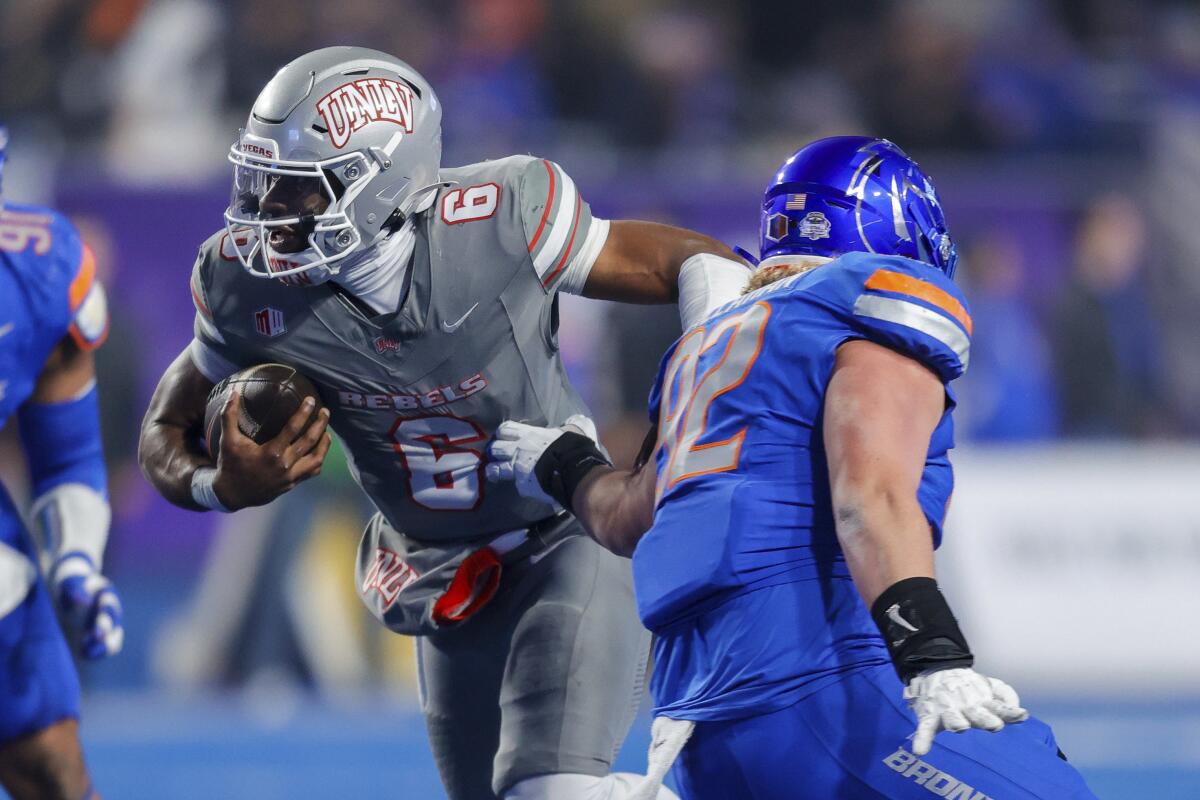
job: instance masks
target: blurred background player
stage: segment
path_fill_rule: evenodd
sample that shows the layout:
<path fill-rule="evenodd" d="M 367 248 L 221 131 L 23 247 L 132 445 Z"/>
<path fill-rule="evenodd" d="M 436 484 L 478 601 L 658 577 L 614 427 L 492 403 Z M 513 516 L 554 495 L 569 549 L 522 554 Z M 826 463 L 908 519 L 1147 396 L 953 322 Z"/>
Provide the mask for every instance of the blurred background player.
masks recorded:
<path fill-rule="evenodd" d="M 358 588 L 365 605 L 390 629 L 419 638 L 422 708 L 442 779 L 452 800 L 625 797 L 633 776 L 608 773 L 637 710 L 650 642 L 636 620 L 628 564 L 594 544 L 571 517 L 553 506 L 483 482 L 484 449 L 496 426 L 511 415 L 555 425 L 574 419 L 592 426 L 558 356 L 559 291 L 610 300 L 678 304 L 687 320 L 741 291 L 749 272 L 728 248 L 707 236 L 662 224 L 596 219 L 567 173 L 551 161 L 521 155 L 454 168 L 441 168 L 441 105 L 432 87 L 410 66 L 383 52 L 336 46 L 308 53 L 283 67 L 262 91 L 230 156 L 236 171 L 225 227 L 202 246 L 190 284 L 196 307 L 195 338 L 164 375 L 144 421 L 141 452 L 145 474 L 166 498 L 183 507 L 227 511 L 266 504 L 319 471 L 331 441 L 325 430 L 327 419 L 349 452 L 355 476 L 379 510 L 364 533 L 358 559 Z M 237 431 L 239 400 L 235 394 L 225 410 L 220 455 L 215 465 L 196 443 L 211 386 L 236 370 L 268 360 L 293 365 L 317 384 L 329 408 L 306 429 L 310 408 L 302 408 L 276 439 L 259 447 Z"/>
<path fill-rule="evenodd" d="M 922 798 L 933 795 L 1043 799 L 1094 797 L 1076 771 L 1064 761 L 1048 725 L 1029 718 L 1010 686 L 973 670 L 974 658 L 935 580 L 933 560 L 954 482 L 947 451 L 953 447 L 954 381 L 968 365 L 972 324 L 964 298 L 952 281 L 957 258 L 934 187 L 916 164 L 891 142 L 865 137 L 832 137 L 805 146 L 784 163 L 766 190 L 761 220 L 761 262 L 745 295 L 687 331 L 665 356 L 649 404 L 656 431 L 655 470 L 611 471 L 593 443 L 577 434 L 506 422 L 500 429 L 488 475 L 514 478 L 527 496 L 550 497 L 575 511 L 592 534 L 616 552 L 633 555 L 639 612 L 655 639 L 656 744 L 666 752 L 682 748 L 677 771 L 680 793 L 689 800 L 737 797 L 761 800 Z M 967 733 L 933 739 L 941 729 Z"/>
<path fill-rule="evenodd" d="M 100 572 L 110 518 L 98 414 L 92 351 L 104 341 L 109 327 L 104 289 L 96 278 L 94 258 L 69 221 L 51 209 L 6 202 L 0 191 L 0 426 L 16 413 L 32 486 L 31 518 L 38 542 L 32 541 L 13 498 L 0 486 L 0 782 L 16 800 L 86 800 L 95 796 L 78 737 L 80 689 L 70 651 L 57 622 L 51 598 L 70 625 L 73 646 L 83 658 L 98 659 L 119 652 L 123 641 L 121 605 L 111 584 Z M 4 165 L 8 133 L 0 126 L 0 173 Z"/>

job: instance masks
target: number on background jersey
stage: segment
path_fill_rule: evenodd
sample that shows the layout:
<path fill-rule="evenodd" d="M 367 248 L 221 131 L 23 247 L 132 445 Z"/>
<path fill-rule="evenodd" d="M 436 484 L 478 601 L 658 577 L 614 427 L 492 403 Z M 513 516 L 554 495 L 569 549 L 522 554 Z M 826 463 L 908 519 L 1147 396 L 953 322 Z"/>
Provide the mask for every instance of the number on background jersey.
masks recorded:
<path fill-rule="evenodd" d="M 473 421 L 445 415 L 398 419 L 389 432 L 395 448 L 407 473 L 410 495 L 417 504 L 434 511 L 463 511 L 476 509 L 482 498 L 484 461 L 482 453 L 465 445 L 487 441 L 484 432 Z"/>
<path fill-rule="evenodd" d="M 497 210 L 500 193 L 500 187 L 495 183 L 484 184 L 451 190 L 444 195 L 441 206 L 442 219 L 447 224 L 456 224 L 490 218 Z"/>
<path fill-rule="evenodd" d="M 52 236 L 49 227 L 52 221 L 50 217 L 36 214 L 16 212 L 8 210 L 0 210 L 0 250 L 11 252 L 23 252 L 32 242 L 35 255 L 43 255 L 51 250 Z"/>
<path fill-rule="evenodd" d="M 734 389 L 744 381 L 760 352 L 766 325 L 772 310 L 766 302 L 759 302 L 740 314 L 726 318 L 711 328 L 702 327 L 694 329 L 680 342 L 665 371 L 661 389 L 659 427 L 661 444 L 668 460 L 659 473 L 657 498 L 681 481 L 698 475 L 731 470 L 737 466 L 746 428 L 724 441 L 697 444 L 707 428 L 710 406 L 718 397 Z M 697 370 L 701 359 L 723 341 L 724 345 L 715 363 L 697 379 Z"/>

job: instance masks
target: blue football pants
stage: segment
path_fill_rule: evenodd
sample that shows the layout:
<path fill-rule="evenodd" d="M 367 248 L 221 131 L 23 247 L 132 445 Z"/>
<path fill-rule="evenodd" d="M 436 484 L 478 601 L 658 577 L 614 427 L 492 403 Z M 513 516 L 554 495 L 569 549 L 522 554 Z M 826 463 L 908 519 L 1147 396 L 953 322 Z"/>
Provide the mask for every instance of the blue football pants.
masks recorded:
<path fill-rule="evenodd" d="M 928 800 L 935 797 L 964 800 L 1096 800 L 1078 772 L 1060 756 L 1050 727 L 1034 717 L 994 733 L 978 730 L 939 733 L 929 754 L 918 758 L 908 749 L 917 721 L 902 698 L 902 685 L 890 665 L 877 665 L 851 673 L 780 711 L 736 720 L 699 722 L 675 765 L 673 773 L 683 800 Z"/>
<path fill-rule="evenodd" d="M 18 737 L 36 732 L 67 719 L 79 719 L 80 683 L 69 650 L 58 623 L 44 579 L 40 575 L 21 603 L 0 619 L 0 745 Z M 6 492 L 0 486 L 0 539 L 37 563 L 32 544 Z"/>

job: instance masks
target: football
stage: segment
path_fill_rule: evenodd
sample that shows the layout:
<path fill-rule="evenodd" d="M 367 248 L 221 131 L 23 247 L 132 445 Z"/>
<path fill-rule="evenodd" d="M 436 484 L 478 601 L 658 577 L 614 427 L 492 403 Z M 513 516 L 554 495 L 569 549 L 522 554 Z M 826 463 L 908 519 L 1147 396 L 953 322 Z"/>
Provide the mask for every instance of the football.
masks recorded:
<path fill-rule="evenodd" d="M 233 389 L 238 389 L 242 396 L 242 405 L 239 417 L 239 430 L 258 444 L 262 444 L 277 436 L 286 423 L 307 397 L 313 397 L 316 402 L 309 420 L 309 425 L 323 406 L 319 393 L 313 383 L 294 368 L 283 364 L 269 363 L 254 366 L 230 375 L 212 388 L 207 400 L 204 424 L 204 436 L 208 451 L 214 459 L 218 458 L 222 430 L 221 423 L 222 413 Z"/>

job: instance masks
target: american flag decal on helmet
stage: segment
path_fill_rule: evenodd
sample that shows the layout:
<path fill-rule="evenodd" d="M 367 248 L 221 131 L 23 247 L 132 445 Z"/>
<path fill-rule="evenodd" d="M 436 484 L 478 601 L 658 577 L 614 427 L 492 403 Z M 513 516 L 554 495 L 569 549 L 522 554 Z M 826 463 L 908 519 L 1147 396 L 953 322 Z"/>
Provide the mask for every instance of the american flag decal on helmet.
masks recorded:
<path fill-rule="evenodd" d="M 806 193 L 799 193 L 797 194 L 788 194 L 786 199 L 785 208 L 788 210 L 801 210 L 805 209 L 806 201 Z"/>

